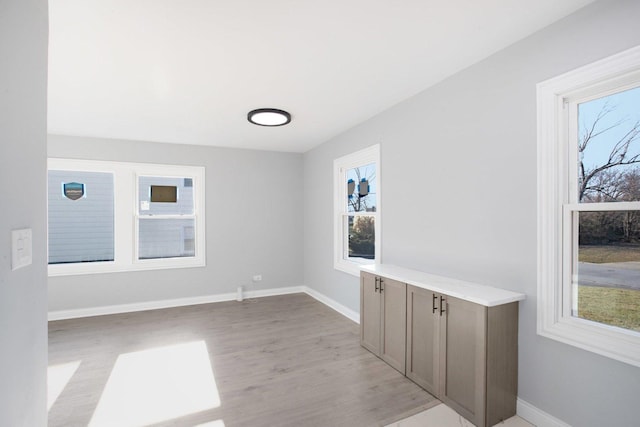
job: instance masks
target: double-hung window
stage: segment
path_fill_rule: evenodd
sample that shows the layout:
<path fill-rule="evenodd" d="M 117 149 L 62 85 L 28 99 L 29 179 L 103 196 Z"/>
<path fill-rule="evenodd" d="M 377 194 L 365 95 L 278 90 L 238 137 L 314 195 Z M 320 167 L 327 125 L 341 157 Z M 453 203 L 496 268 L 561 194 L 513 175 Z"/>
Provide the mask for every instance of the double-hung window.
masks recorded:
<path fill-rule="evenodd" d="M 83 274 L 92 273 L 205 266 L 204 167 L 64 159 L 48 159 L 48 258 L 50 275 Z"/>
<path fill-rule="evenodd" d="M 160 176 L 138 176 L 138 206 L 136 219 L 138 242 L 137 252 L 139 260 L 190 257 L 195 257 L 195 239 L 196 217 L 195 212 L 193 178 L 181 176 L 174 177 Z"/>
<path fill-rule="evenodd" d="M 379 145 L 375 145 L 357 152 L 334 160 L 334 268 L 359 276 L 359 266 L 380 262 L 380 166 Z"/>
<path fill-rule="evenodd" d="M 636 48 L 538 84 L 538 332 L 542 335 L 640 367 L 640 48 Z"/>

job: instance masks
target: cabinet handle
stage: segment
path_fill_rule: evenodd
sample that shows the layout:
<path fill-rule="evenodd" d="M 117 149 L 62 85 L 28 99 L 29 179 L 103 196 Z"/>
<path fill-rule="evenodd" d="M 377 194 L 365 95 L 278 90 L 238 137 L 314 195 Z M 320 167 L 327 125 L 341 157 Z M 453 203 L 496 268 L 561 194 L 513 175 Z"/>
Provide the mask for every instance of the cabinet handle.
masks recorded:
<path fill-rule="evenodd" d="M 375 288 L 374 292 L 378 292 L 379 289 L 378 284 L 379 278 L 377 277 L 375 277 Z"/>
<path fill-rule="evenodd" d="M 437 309 L 437 300 L 438 298 L 436 294 L 432 294 L 432 313 L 435 313 Z"/>
<path fill-rule="evenodd" d="M 444 296 L 440 296 L 440 317 L 446 310 L 446 300 Z"/>
<path fill-rule="evenodd" d="M 379 283 L 380 285 L 379 289 L 380 291 L 381 294 L 384 290 L 383 286 L 384 282 L 382 278 L 381 277 Z"/>

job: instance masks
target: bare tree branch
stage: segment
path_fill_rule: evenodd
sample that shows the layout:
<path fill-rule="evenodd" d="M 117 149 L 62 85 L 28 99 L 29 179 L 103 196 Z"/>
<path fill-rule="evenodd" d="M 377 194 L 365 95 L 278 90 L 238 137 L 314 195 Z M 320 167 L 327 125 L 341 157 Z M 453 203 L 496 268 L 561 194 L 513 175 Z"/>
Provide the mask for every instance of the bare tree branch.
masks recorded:
<path fill-rule="evenodd" d="M 583 152 L 589 142 L 598 136 L 622 124 L 626 120 L 621 119 L 615 123 L 603 129 L 598 130 L 596 129 L 601 120 L 609 114 L 615 110 L 615 105 L 614 107 L 610 107 L 607 101 L 597 116 L 589 129 L 585 128 L 583 131 L 584 133 L 579 144 L 579 151 Z"/>
<path fill-rule="evenodd" d="M 587 194 L 592 192 L 599 193 L 606 197 L 615 199 L 617 197 L 614 192 L 608 189 L 609 184 L 605 185 L 591 184 L 592 180 L 615 167 L 640 163 L 640 153 L 628 157 L 630 148 L 634 142 L 640 140 L 640 121 L 636 121 L 630 128 L 625 135 L 618 139 L 612 148 L 606 163 L 591 169 L 586 169 L 583 160 L 583 154 L 587 147 L 596 137 L 622 125 L 627 120 L 621 119 L 606 127 L 601 129 L 597 127 L 605 117 L 615 110 L 615 106 L 610 106 L 606 102 L 589 128 L 583 129 L 583 134 L 578 144 L 578 148 L 580 156 L 579 173 L 579 200 L 582 201 Z M 614 182 L 610 179 L 617 177 L 613 176 L 607 176 L 609 183 Z"/>

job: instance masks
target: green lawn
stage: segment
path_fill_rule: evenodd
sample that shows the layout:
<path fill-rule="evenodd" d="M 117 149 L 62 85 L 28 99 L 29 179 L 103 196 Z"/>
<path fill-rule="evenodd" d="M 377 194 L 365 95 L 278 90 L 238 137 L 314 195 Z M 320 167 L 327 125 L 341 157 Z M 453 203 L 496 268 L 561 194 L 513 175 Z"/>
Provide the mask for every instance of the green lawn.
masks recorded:
<path fill-rule="evenodd" d="M 640 261 L 640 245 L 634 244 L 630 244 L 626 245 L 614 245 L 610 246 L 602 245 L 582 245 L 579 249 L 579 262 L 602 263 L 624 262 L 635 261 Z"/>
<path fill-rule="evenodd" d="M 609 325 L 640 331 L 640 290 L 636 290 L 605 287 L 580 286 L 578 294 L 578 307 L 579 317 Z M 582 245 L 579 250 L 579 262 L 606 263 L 640 261 L 640 245 L 634 244 L 626 245 Z"/>
<path fill-rule="evenodd" d="M 640 332 L 640 290 L 622 289 L 618 288 L 583 286 L 579 286 L 578 297 L 578 307 L 579 317 L 609 325 L 616 326 Z"/>

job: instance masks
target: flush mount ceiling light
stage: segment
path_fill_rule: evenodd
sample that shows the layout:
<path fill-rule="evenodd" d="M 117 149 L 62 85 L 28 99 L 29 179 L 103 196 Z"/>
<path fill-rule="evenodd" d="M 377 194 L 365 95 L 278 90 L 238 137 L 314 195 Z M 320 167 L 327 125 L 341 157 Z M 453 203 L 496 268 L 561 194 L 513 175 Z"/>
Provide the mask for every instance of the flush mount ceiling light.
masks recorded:
<path fill-rule="evenodd" d="M 287 112 L 279 109 L 269 108 L 261 108 L 250 111 L 247 116 L 248 121 L 256 125 L 272 127 L 285 125 L 291 122 L 291 115 Z"/>

